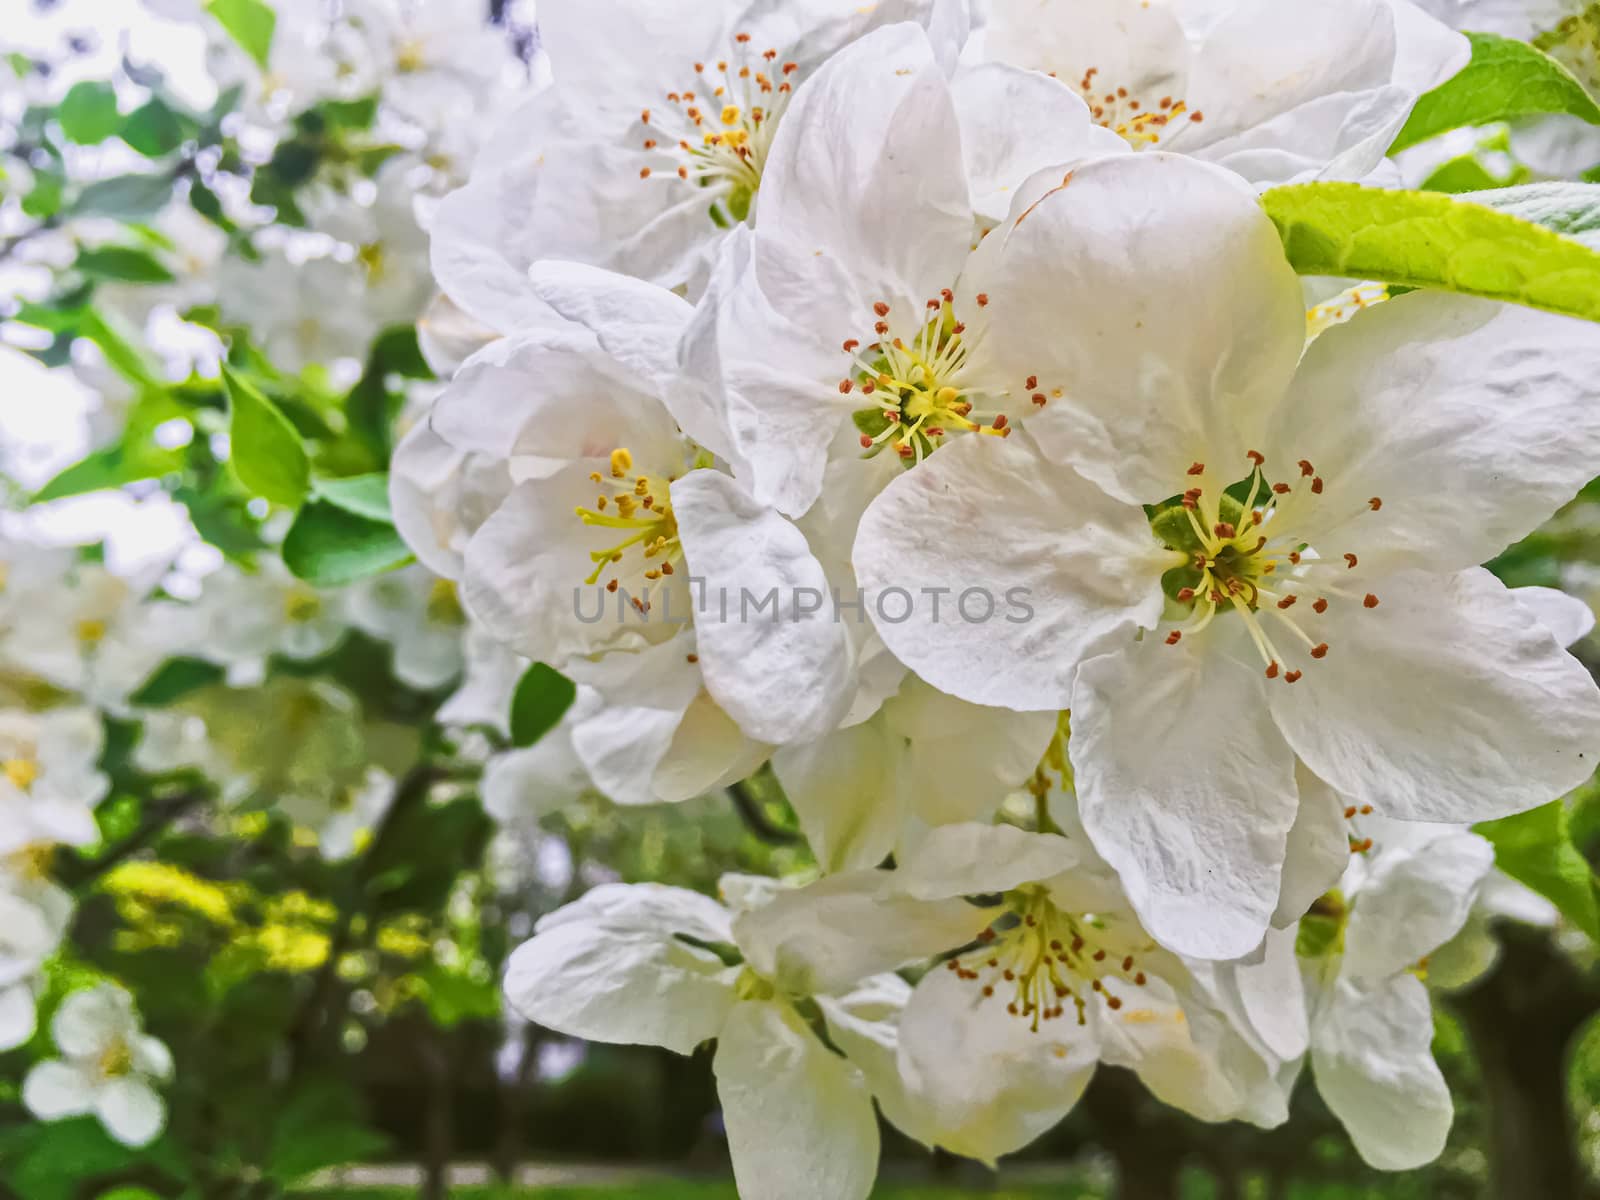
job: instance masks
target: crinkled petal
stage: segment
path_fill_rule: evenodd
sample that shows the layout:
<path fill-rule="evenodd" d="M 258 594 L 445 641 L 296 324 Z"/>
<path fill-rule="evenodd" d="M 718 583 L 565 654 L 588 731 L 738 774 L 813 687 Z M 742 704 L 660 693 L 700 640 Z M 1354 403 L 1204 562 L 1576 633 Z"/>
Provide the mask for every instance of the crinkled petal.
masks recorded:
<path fill-rule="evenodd" d="M 1592 632 L 1596 623 L 1595 611 L 1585 602 L 1559 589 L 1533 586 L 1514 588 L 1511 594 L 1530 611 L 1552 634 L 1561 646 L 1571 646 Z"/>
<path fill-rule="evenodd" d="M 1243 179 L 1209 164 L 1159 151 L 1097 159 L 1082 166 L 987 238 L 981 268 L 962 279 L 962 293 L 984 293 L 989 324 L 987 352 L 1014 377 L 1033 376 L 1048 404 L 1027 414 L 1027 427 L 1049 457 L 1064 462 L 1124 501 L 1142 504 L 1163 501 L 1196 482 L 1186 474 L 1196 461 L 1212 469 L 1199 483 L 1225 487 L 1248 473 L 1247 451 L 1255 448 L 1264 422 L 1286 389 L 1305 341 L 1305 315 L 1300 283 L 1284 256 L 1281 239 Z"/>
<path fill-rule="evenodd" d="M 1059 835 L 1030 833 L 1014 826 L 964 823 L 939 826 L 929 831 L 901 861 L 892 878 L 895 890 L 923 901 L 1004 892 L 1026 883 L 1042 881 L 1071 870 L 1083 860 L 1080 850 L 1068 839 Z"/>
<path fill-rule="evenodd" d="M 1460 569 L 1488 560 L 1548 518 L 1587 482 L 1600 455 L 1600 406 L 1594 402 L 1595 379 L 1600 378 L 1600 328 L 1589 322 L 1514 305 L 1422 290 L 1371 307 L 1316 338 L 1267 437 L 1268 471 L 1306 458 L 1325 482 L 1325 492 L 1296 515 L 1294 534 L 1310 542 L 1325 559 L 1353 552 L 1369 574 L 1406 566 L 1438 571 Z"/>
<path fill-rule="evenodd" d="M 824 1046 L 786 1005 L 748 1002 L 735 1005 L 719 1038 L 713 1064 L 739 1194 L 768 1200 L 866 1200 L 876 1176 L 879 1147 L 877 1120 L 867 1086 L 859 1070 Z"/>
<path fill-rule="evenodd" d="M 900 1021 L 899 1065 L 907 1091 L 923 1118 L 924 1132 L 947 1150 L 988 1163 L 1022 1148 L 1057 1124 L 1076 1105 L 1098 1062 L 1098 1036 L 1093 1024 L 1080 1026 L 1070 1016 L 1044 1023 L 1034 1032 L 1031 1021 L 1008 1014 L 1005 994 L 985 997 L 980 986 L 946 970 L 932 970 L 917 985 Z"/>
<path fill-rule="evenodd" d="M 1494 850 L 1483 837 L 1461 830 L 1446 830 L 1427 842 L 1411 845 L 1379 845 L 1355 896 L 1345 935 L 1342 975 L 1357 984 L 1374 984 L 1411 968 L 1458 933 L 1467 920 L 1481 884 L 1494 864 Z"/>
<path fill-rule="evenodd" d="M 696 937 L 707 928 L 698 911 L 703 899 L 677 889 L 642 884 L 625 898 L 614 893 L 579 912 L 542 922 L 536 935 L 513 952 L 504 982 L 507 999 L 525 1018 L 572 1036 L 603 1042 L 659 1045 L 685 1055 L 719 1031 L 733 1001 L 732 980 L 734 973 L 716 955 L 675 937 L 679 931 Z"/>
<path fill-rule="evenodd" d="M 1141 508 L 1115 500 L 1073 471 L 1048 463 L 1024 437 L 998 438 L 969 436 L 956 441 L 889 485 L 864 514 L 852 556 L 875 627 L 892 652 L 934 687 L 970 702 L 1028 710 L 1070 707 L 1076 665 L 1101 642 L 1156 623 L 1163 604 L 1158 578 L 1165 566 Z"/>
<path fill-rule="evenodd" d="M 1600 693 L 1586 669 L 1560 647 L 1552 634 L 1489 572 L 1478 568 L 1447 575 L 1403 573 L 1374 582 L 1377 607 L 1336 600 L 1312 628 L 1331 648 L 1324 659 L 1309 665 L 1301 682 L 1268 690 L 1273 718 L 1304 763 L 1337 790 L 1385 815 L 1418 821 L 1467 822 L 1501 817 L 1552 800 L 1590 777 L 1600 754 Z"/>
<path fill-rule="evenodd" d="M 996 62 L 958 70 L 950 85 L 959 116 L 962 147 L 974 209 L 981 218 L 997 223 L 1006 216 L 1017 188 L 1038 170 L 1092 156 L 1125 152 L 1128 145 L 1113 132 L 1093 123 L 1083 99 L 1064 82 L 1036 71 L 1026 70 Z"/>
<path fill-rule="evenodd" d="M 1069 745 L 1084 826 L 1099 853 L 1116 869 L 1142 922 L 1153 937 L 1177 953 L 1223 960 L 1248 953 L 1259 943 L 1279 898 L 1287 835 L 1296 814 L 1295 759 L 1264 708 L 1260 668 L 1242 666 L 1249 652 L 1241 631 L 1224 629 L 1225 616 L 1202 635 L 1171 647 L 1155 639 L 1088 661 L 1080 670 Z"/>
<path fill-rule="evenodd" d="M 1299 806 L 1288 836 L 1280 897 L 1273 919 L 1274 928 L 1287 928 L 1299 920 L 1315 900 L 1337 885 L 1350 859 L 1349 836 L 1343 813 L 1347 803 L 1303 764 L 1296 764 L 1296 775 Z"/>
<path fill-rule="evenodd" d="M 838 725 L 854 694 L 851 647 L 845 625 L 834 619 L 829 581 L 798 529 L 779 513 L 758 504 L 730 476 L 702 469 L 671 483 L 672 503 L 691 581 L 704 581 L 696 600 L 695 624 L 702 670 L 708 692 L 751 738 L 771 744 L 807 741 L 826 735 Z"/>
<path fill-rule="evenodd" d="M 1430 1052 L 1434 1028 L 1427 990 L 1415 977 L 1402 975 L 1370 988 L 1358 988 L 1347 982 L 1339 982 L 1313 1024 L 1311 1060 L 1317 1091 L 1346 1128 L 1363 1160 L 1382 1170 L 1407 1170 L 1434 1160 L 1443 1149 L 1454 1112 L 1450 1092 Z"/>

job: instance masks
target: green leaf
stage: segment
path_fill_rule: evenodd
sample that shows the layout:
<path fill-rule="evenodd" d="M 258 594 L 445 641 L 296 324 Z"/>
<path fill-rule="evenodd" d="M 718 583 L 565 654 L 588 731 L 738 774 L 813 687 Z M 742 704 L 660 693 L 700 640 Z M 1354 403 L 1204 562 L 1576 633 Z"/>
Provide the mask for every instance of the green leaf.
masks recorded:
<path fill-rule="evenodd" d="M 247 490 L 272 502 L 294 508 L 306 497 L 310 481 L 309 462 L 299 434 L 278 408 L 255 387 L 224 366 L 223 373 L 232 408 L 230 430 L 231 462 L 235 475 Z"/>
<path fill-rule="evenodd" d="M 120 439 L 66 468 L 45 484 L 32 498 L 31 503 L 42 503 L 69 496 L 118 487 L 134 481 L 156 477 L 181 470 L 186 455 L 182 447 L 170 448 L 160 445 L 155 438 L 156 429 L 168 421 L 185 416 L 182 410 L 165 391 L 146 391 L 130 409 Z"/>
<path fill-rule="evenodd" d="M 129 146 L 146 157 L 157 158 L 176 150 L 186 138 L 185 122 L 174 109 L 158 97 L 154 97 L 130 115 L 123 124 L 119 135 Z"/>
<path fill-rule="evenodd" d="M 174 281 L 175 277 L 169 269 L 148 252 L 131 247 L 113 246 L 102 246 L 93 248 L 81 248 L 74 264 L 76 270 L 97 279 L 136 283 L 161 283 Z"/>
<path fill-rule="evenodd" d="M 1262 195 L 1263 207 L 1279 229 L 1290 262 L 1300 274 L 1342 276 L 1419 288 L 1438 288 L 1600 321 L 1600 252 L 1513 215 L 1441 193 L 1386 190 L 1349 183 L 1310 183 L 1273 188 Z"/>
<path fill-rule="evenodd" d="M 409 549 L 390 522 L 367 518 L 323 499 L 313 499 L 301 509 L 285 538 L 282 548 L 283 561 L 296 576 L 318 586 L 340 586 L 403 566 L 412 560 Z"/>
<path fill-rule="evenodd" d="M 392 523 L 389 500 L 387 473 L 380 472 L 357 476 L 313 480 L 312 488 L 317 497 L 345 511 L 370 520 Z"/>
<path fill-rule="evenodd" d="M 85 312 L 78 326 L 78 335 L 90 340 L 101 350 L 110 366 L 130 382 L 152 391 L 163 391 L 167 382 L 161 377 L 160 368 L 124 331 L 114 316 L 89 310 Z"/>
<path fill-rule="evenodd" d="M 1493 175 L 1475 155 L 1463 155 L 1439 165 L 1420 185 L 1421 190 L 1459 194 L 1506 187 L 1529 177 L 1528 169 L 1519 167 L 1505 180 Z"/>
<path fill-rule="evenodd" d="M 387 1148 L 387 1138 L 362 1123 L 359 1102 L 348 1083 L 331 1078 L 303 1084 L 271 1118 L 270 1149 L 262 1169 L 268 1177 L 290 1185 L 322 1168 L 362 1161 Z"/>
<path fill-rule="evenodd" d="M 1495 846 L 1496 865 L 1504 872 L 1551 901 L 1570 921 L 1600 943 L 1600 899 L 1597 895 L 1595 878 L 1587 861 L 1570 839 L 1565 802 L 1558 800 L 1527 812 L 1474 827 Z"/>
<path fill-rule="evenodd" d="M 1592 183 L 1546 182 L 1469 194 L 1462 197 L 1537 224 L 1600 251 L 1600 185 Z"/>
<path fill-rule="evenodd" d="M 576 698 L 576 686 L 572 681 L 543 663 L 534 663 L 524 673 L 512 697 L 510 717 L 510 727 L 513 744 L 518 747 L 531 746 L 557 725 Z"/>
<path fill-rule="evenodd" d="M 61 209 L 64 190 L 64 181 L 61 176 L 47 172 L 41 172 L 35 175 L 34 186 L 21 202 L 21 208 L 25 215 L 40 220 L 47 219 Z"/>
<path fill-rule="evenodd" d="M 1600 124 L 1600 109 L 1578 80 L 1559 62 L 1527 43 L 1491 34 L 1467 33 L 1473 51 L 1468 65 L 1452 78 L 1421 97 L 1389 150 L 1393 153 L 1454 129 L 1541 114 L 1566 113 L 1593 124 Z"/>
<path fill-rule="evenodd" d="M 126 220 L 138 220 L 154 215 L 167 205 L 173 191 L 173 180 L 167 174 L 139 173 L 115 177 L 90 184 L 82 189 L 71 208 L 73 215 L 99 215 L 116 217 Z"/>
<path fill-rule="evenodd" d="M 57 114 L 63 133 L 70 141 L 85 145 L 99 144 L 117 132 L 121 122 L 115 91 L 108 82 L 84 80 L 72 86 L 60 103 Z"/>
<path fill-rule="evenodd" d="M 263 69 L 267 69 L 276 20 L 274 10 L 260 0 L 207 0 L 207 8 L 239 46 L 247 52 Z"/>
<path fill-rule="evenodd" d="M 226 676 L 225 670 L 216 664 L 192 657 L 181 657 L 168 660 L 151 675 L 129 698 L 130 703 L 143 707 L 164 707 L 193 692 L 223 681 Z"/>

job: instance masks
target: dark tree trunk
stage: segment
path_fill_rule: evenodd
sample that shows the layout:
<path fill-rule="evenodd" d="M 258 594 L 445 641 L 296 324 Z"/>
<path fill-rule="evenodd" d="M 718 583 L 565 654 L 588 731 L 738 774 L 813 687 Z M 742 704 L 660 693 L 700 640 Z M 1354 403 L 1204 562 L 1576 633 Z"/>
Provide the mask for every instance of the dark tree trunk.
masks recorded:
<path fill-rule="evenodd" d="M 1567 1101 L 1567 1053 L 1574 1033 L 1600 1008 L 1600 989 L 1552 945 L 1548 933 L 1506 923 L 1498 931 L 1504 953 L 1491 973 L 1449 1002 L 1464 1024 L 1484 1080 L 1488 1111 L 1492 1194 L 1500 1198 L 1538 1197 L 1542 1200 L 1583 1200 L 1587 1193 Z"/>
<path fill-rule="evenodd" d="M 446 1200 L 448 1193 L 448 1169 L 454 1151 L 452 1088 L 454 1046 L 449 1032 L 430 1030 L 418 1043 L 427 1086 L 423 1138 L 423 1182 L 419 1200 Z"/>
<path fill-rule="evenodd" d="M 1145 1091 L 1131 1071 L 1100 1068 L 1082 1102 L 1094 1122 L 1097 1142 L 1112 1156 L 1117 1168 L 1116 1200 L 1177 1200 L 1180 1195 L 1180 1172 L 1189 1146 L 1180 1115 L 1161 1108 Z"/>
<path fill-rule="evenodd" d="M 522 1050 L 514 1074 L 500 1082 L 499 1097 L 498 1129 L 493 1159 L 494 1170 L 498 1178 L 508 1185 L 514 1182 L 514 1172 L 522 1157 L 527 1093 L 535 1078 L 542 1030 L 530 1022 L 522 1028 Z"/>

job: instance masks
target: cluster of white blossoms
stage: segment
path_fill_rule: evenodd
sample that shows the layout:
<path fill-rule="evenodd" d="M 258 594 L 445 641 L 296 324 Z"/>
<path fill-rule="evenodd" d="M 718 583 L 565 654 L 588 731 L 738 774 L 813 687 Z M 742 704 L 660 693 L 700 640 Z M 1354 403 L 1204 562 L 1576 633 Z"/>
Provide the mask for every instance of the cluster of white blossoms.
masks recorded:
<path fill-rule="evenodd" d="M 1099 1061 L 1130 1067 L 1164 1101 L 1204 1119 L 1279 1124 L 1302 1066 L 1375 1167 L 1410 1168 L 1440 1153 L 1450 1100 L 1429 1050 L 1428 956 L 1463 933 L 1494 857 L 1468 824 L 1548 803 L 1588 779 L 1600 754 L 1600 690 L 1564 645 L 1586 629 L 1580 604 L 1541 590 L 1509 591 L 1479 565 L 1547 519 L 1600 463 L 1600 330 L 1574 319 L 1455 294 L 1368 290 L 1335 317 L 1313 306 L 1257 196 L 1288 181 L 1387 179 L 1384 154 L 1418 98 L 1467 62 L 1467 40 L 1405 0 L 1086 0 L 1080 3 L 826 0 L 675 2 L 543 0 L 538 20 L 552 80 L 508 120 L 435 215 L 431 262 L 474 352 L 395 453 L 390 495 L 401 532 L 495 640 L 576 680 L 581 692 L 548 756 L 623 804 L 683 800 L 772 766 L 823 871 L 805 884 L 729 877 L 721 902 L 660 884 L 605 885 L 544 919 L 510 965 L 508 998 L 531 1020 L 575 1036 L 690 1050 L 715 1038 L 715 1071 L 742 1195 L 836 1200 L 867 1196 L 877 1167 L 877 1110 L 916 1140 L 989 1162 L 1032 1141 L 1072 1107 Z"/>

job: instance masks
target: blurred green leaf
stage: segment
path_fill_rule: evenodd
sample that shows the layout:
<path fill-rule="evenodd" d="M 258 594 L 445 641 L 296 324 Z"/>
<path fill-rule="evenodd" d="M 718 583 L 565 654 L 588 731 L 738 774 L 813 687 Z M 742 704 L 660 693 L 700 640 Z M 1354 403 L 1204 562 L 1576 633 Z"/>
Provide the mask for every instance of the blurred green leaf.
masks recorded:
<path fill-rule="evenodd" d="M 1552 902 L 1575 925 L 1600 943 L 1600 899 L 1597 895 L 1595 877 L 1589 865 L 1570 838 L 1565 802 L 1558 800 L 1527 812 L 1475 826 L 1475 830 L 1494 844 L 1497 867 Z"/>
<path fill-rule="evenodd" d="M 96 182 L 84 187 L 71 207 L 73 215 L 99 215 L 116 217 L 126 220 L 136 220 L 153 216 L 166 206 L 173 192 L 173 179 L 165 174 L 133 173 Z"/>
<path fill-rule="evenodd" d="M 405 565 L 412 560 L 410 551 L 391 523 L 366 517 L 323 499 L 313 499 L 302 508 L 285 538 L 282 548 L 283 561 L 296 576 L 318 586 L 340 586 Z"/>
<path fill-rule="evenodd" d="M 314 479 L 312 487 L 318 498 L 357 516 L 386 523 L 391 523 L 387 473 L 378 473 L 340 478 Z"/>
<path fill-rule="evenodd" d="M 1600 109 L 1581 84 L 1563 65 L 1528 43 L 1492 34 L 1467 33 L 1472 52 L 1469 64 L 1449 80 L 1419 98 L 1411 115 L 1390 148 L 1391 154 L 1454 129 L 1541 114 L 1564 113 L 1600 125 Z"/>
<path fill-rule="evenodd" d="M 534 663 L 523 674 L 512 697 L 510 717 L 510 728 L 513 745 L 520 747 L 531 746 L 557 725 L 576 698 L 576 684 L 544 663 Z"/>
<path fill-rule="evenodd" d="M 117 246 L 81 248 L 74 263 L 76 269 L 96 279 L 136 283 L 161 283 L 174 281 L 175 277 L 168 268 L 148 252 L 131 247 Z"/>
<path fill-rule="evenodd" d="M 262 1169 L 267 1176 L 285 1184 L 294 1184 L 322 1168 L 363 1161 L 385 1150 L 389 1139 L 366 1125 L 360 1118 L 359 1104 L 349 1085 L 341 1081 L 319 1080 L 301 1086 L 273 1116 L 270 1149 Z"/>
<path fill-rule="evenodd" d="M 99 144 L 117 132 L 121 122 L 115 91 L 111 84 L 100 81 L 84 80 L 72 86 L 60 103 L 57 114 L 63 133 L 70 141 L 85 145 Z"/>
<path fill-rule="evenodd" d="M 154 97 L 126 118 L 120 131 L 123 141 L 139 153 L 151 158 L 159 158 L 174 151 L 182 144 L 189 132 L 186 128 L 186 121 L 169 105 L 159 97 Z"/>
<path fill-rule="evenodd" d="M 1600 252 L 1514 215 L 1440 193 L 1386 190 L 1349 183 L 1307 183 L 1272 188 L 1262 195 L 1263 206 L 1278 228 L 1290 261 L 1300 274 L 1341 276 L 1418 288 L 1438 288 L 1600 321 Z"/>
<path fill-rule="evenodd" d="M 274 503 L 289 507 L 298 506 L 308 493 L 310 478 L 309 462 L 299 434 L 278 408 L 250 383 L 224 366 L 223 374 L 231 404 L 230 444 L 231 462 L 235 475 L 247 490 Z"/>
<path fill-rule="evenodd" d="M 235 41 L 264 70 L 269 67 L 270 51 L 276 23 L 276 13 L 262 0 L 207 0 L 206 8 Z"/>
<path fill-rule="evenodd" d="M 1505 187 L 1518 183 L 1530 174 L 1525 168 L 1517 168 L 1508 179 L 1497 179 L 1475 155 L 1463 155 L 1441 164 L 1421 183 L 1421 190 L 1461 194 Z"/>
<path fill-rule="evenodd" d="M 155 671 L 129 698 L 130 703 L 143 707 L 164 707 L 195 691 L 222 682 L 226 674 L 223 668 L 213 663 L 193 657 L 171 658 Z"/>

